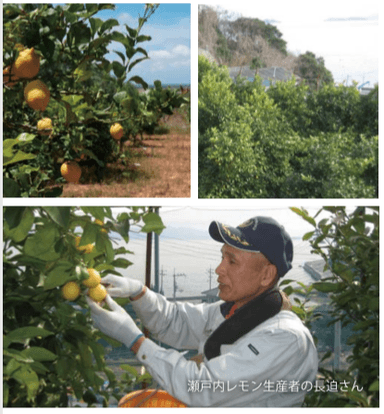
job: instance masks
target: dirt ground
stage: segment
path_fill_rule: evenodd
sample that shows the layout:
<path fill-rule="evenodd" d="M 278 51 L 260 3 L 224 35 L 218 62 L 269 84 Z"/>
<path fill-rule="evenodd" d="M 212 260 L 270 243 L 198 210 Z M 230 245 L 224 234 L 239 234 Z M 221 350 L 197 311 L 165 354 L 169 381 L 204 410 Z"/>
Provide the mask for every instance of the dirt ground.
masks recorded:
<path fill-rule="evenodd" d="M 144 136 L 140 146 L 135 148 L 130 142 L 126 143 L 130 150 L 130 158 L 126 165 L 122 163 L 115 165 L 108 164 L 106 170 L 103 181 L 99 183 L 89 180 L 87 184 L 65 184 L 62 197 L 116 197 L 143 198 L 170 197 L 174 198 L 183 197 L 190 197 L 190 158 L 191 154 L 190 125 L 186 122 L 185 117 L 179 114 L 175 114 L 165 119 L 163 125 L 169 129 L 168 133 L 161 135 L 150 135 Z"/>

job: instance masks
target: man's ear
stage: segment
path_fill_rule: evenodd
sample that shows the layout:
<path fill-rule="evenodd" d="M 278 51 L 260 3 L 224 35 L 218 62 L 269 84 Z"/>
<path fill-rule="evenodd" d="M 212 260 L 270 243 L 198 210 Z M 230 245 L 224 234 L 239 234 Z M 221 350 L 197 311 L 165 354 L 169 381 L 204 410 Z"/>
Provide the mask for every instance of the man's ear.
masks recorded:
<path fill-rule="evenodd" d="M 263 277 L 261 282 L 262 286 L 267 287 L 273 286 L 276 283 L 277 279 L 277 270 L 276 266 L 272 264 L 269 264 L 264 267 L 263 271 Z"/>

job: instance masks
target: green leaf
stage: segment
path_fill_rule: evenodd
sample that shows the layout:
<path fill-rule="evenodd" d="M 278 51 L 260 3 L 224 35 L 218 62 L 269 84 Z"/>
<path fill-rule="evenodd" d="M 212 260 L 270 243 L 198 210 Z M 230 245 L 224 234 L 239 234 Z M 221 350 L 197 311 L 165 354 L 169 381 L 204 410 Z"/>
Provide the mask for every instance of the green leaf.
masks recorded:
<path fill-rule="evenodd" d="M 93 37 L 102 25 L 105 22 L 99 18 L 90 18 L 89 21 L 91 28 L 91 32 Z"/>
<path fill-rule="evenodd" d="M 111 263 L 114 259 L 115 254 L 114 251 L 111 241 L 108 239 L 106 239 L 105 242 L 105 248 L 107 259 L 107 263 Z"/>
<path fill-rule="evenodd" d="M 95 219 L 99 219 L 99 220 L 103 221 L 106 215 L 105 210 L 103 207 L 83 207 L 81 208 L 84 213 L 92 215 Z"/>
<path fill-rule="evenodd" d="M 41 337 L 43 338 L 54 334 L 47 330 L 37 327 L 29 326 L 25 327 L 18 328 L 8 333 L 4 338 L 4 343 L 9 345 L 9 344 L 14 342 L 19 343 L 24 343 L 25 340 L 30 339 L 36 337 Z"/>
<path fill-rule="evenodd" d="M 125 219 L 120 221 L 114 225 L 114 229 L 122 236 L 126 243 L 128 243 L 129 237 L 129 232 L 130 226 L 129 219 Z"/>
<path fill-rule="evenodd" d="M 113 62 L 112 63 L 112 68 L 117 78 L 120 78 L 124 76 L 126 71 L 126 70 L 125 66 L 120 63 L 116 61 L 115 61 Z"/>
<path fill-rule="evenodd" d="M 148 85 L 141 77 L 137 76 L 133 76 L 127 81 L 132 82 L 134 82 L 138 84 L 142 85 L 142 86 L 145 90 L 148 89 Z"/>
<path fill-rule="evenodd" d="M 335 292 L 339 290 L 340 288 L 339 284 L 337 283 L 322 282 L 318 282 L 313 284 L 314 288 L 315 289 L 321 292 L 325 292 L 326 293 L 331 292 Z"/>
<path fill-rule="evenodd" d="M 21 383 L 26 385 L 27 389 L 27 401 L 32 402 L 37 393 L 39 388 L 39 380 L 37 375 L 35 371 L 24 365 L 19 368 L 19 370 L 15 371 L 12 375 L 12 377 Z"/>
<path fill-rule="evenodd" d="M 69 207 L 43 207 L 43 211 L 44 209 L 49 215 L 55 223 L 64 228 L 67 228 L 69 224 L 70 214 L 71 208 Z"/>
<path fill-rule="evenodd" d="M 3 381 L 3 407 L 7 407 L 9 398 L 9 387 L 7 382 L 5 381 Z"/>
<path fill-rule="evenodd" d="M 92 223 L 87 223 L 84 229 L 82 236 L 81 241 L 83 245 L 89 244 L 95 242 L 99 233 L 99 228 L 101 227 L 96 224 Z"/>
<path fill-rule="evenodd" d="M 24 207 L 6 207 L 5 209 L 3 218 L 7 223 L 9 227 L 10 230 L 19 225 L 21 221 L 25 211 L 28 208 Z"/>
<path fill-rule="evenodd" d="M 138 59 L 134 61 L 129 65 L 128 69 L 129 73 L 133 68 L 135 66 L 139 63 L 150 58 L 146 57 L 143 57 L 143 58 Z"/>
<path fill-rule="evenodd" d="M 368 306 L 370 310 L 374 311 L 378 311 L 379 307 L 379 298 L 377 297 L 370 299 Z"/>
<path fill-rule="evenodd" d="M 137 37 L 136 40 L 137 43 L 141 42 L 150 41 L 152 39 L 151 36 L 143 35 L 141 35 Z"/>
<path fill-rule="evenodd" d="M 4 218 L 7 224 L 11 224 L 12 226 L 11 230 L 4 228 L 5 234 L 12 239 L 16 243 L 23 241 L 28 235 L 31 229 L 34 222 L 34 218 L 33 209 L 29 207 L 7 207 L 4 214 Z"/>
<path fill-rule="evenodd" d="M 9 349 L 5 348 L 4 350 L 3 348 L 3 355 L 4 357 L 8 357 L 13 359 L 16 361 L 26 363 L 32 363 L 33 361 L 33 359 L 25 354 L 24 356 L 22 351 L 18 351 L 14 349 Z"/>
<path fill-rule="evenodd" d="M 60 256 L 60 254 L 56 252 L 54 246 L 59 236 L 58 230 L 54 224 L 48 224 L 43 227 L 38 229 L 35 234 L 27 238 L 24 247 L 24 253 L 27 255 L 38 258 L 42 260 L 52 261 L 57 260 Z"/>
<path fill-rule="evenodd" d="M 62 285 L 71 280 L 76 280 L 76 274 L 73 268 L 73 263 L 64 261 L 58 263 L 48 274 L 44 282 L 44 290 L 49 290 Z"/>
<path fill-rule="evenodd" d="M 305 241 L 311 239 L 315 233 L 315 231 L 312 231 L 307 233 L 303 236 L 302 240 Z"/>
<path fill-rule="evenodd" d="M 143 216 L 143 220 L 145 224 L 142 228 L 141 231 L 146 233 L 153 232 L 154 232 L 159 235 L 161 234 L 165 227 L 159 215 L 155 213 L 149 212 L 151 213 L 148 213 Z"/>
<path fill-rule="evenodd" d="M 123 100 L 127 98 L 127 94 L 128 95 L 126 91 L 122 91 L 115 94 L 114 94 L 113 98 L 115 102 L 120 104 Z"/>
<path fill-rule="evenodd" d="M 3 154 L 3 164 L 4 166 L 23 161 L 34 159 L 36 158 L 36 155 L 26 153 L 20 150 L 19 149 L 16 153 L 9 156 Z"/>
<path fill-rule="evenodd" d="M 139 374 L 135 368 L 127 364 L 123 364 L 119 367 L 125 371 L 129 372 L 131 374 L 136 378 L 140 377 L 139 376 Z"/>
<path fill-rule="evenodd" d="M 3 197 L 20 197 L 21 193 L 21 191 L 19 186 L 15 180 L 6 177 L 4 178 L 3 179 Z"/>
<path fill-rule="evenodd" d="M 118 258 L 112 262 L 112 264 L 114 267 L 123 268 L 127 268 L 131 265 L 133 264 L 133 263 L 127 260 L 122 258 Z"/>
<path fill-rule="evenodd" d="M 303 219 L 315 227 L 316 227 L 316 223 L 314 219 L 307 214 L 304 210 L 300 210 L 300 209 L 295 207 L 291 207 L 290 210 L 302 217 Z"/>
<path fill-rule="evenodd" d="M 379 380 L 375 380 L 369 387 L 368 391 L 372 392 L 377 391 L 379 391 Z"/>
<path fill-rule="evenodd" d="M 108 30 L 112 28 L 113 27 L 118 26 L 119 24 L 118 20 L 114 19 L 107 19 L 102 25 L 100 29 L 100 33 L 103 33 Z"/>
<path fill-rule="evenodd" d="M 46 349 L 41 347 L 31 347 L 22 351 L 21 354 L 31 358 L 35 361 L 41 361 L 39 362 L 49 361 L 53 361 L 57 359 L 57 355 Z"/>

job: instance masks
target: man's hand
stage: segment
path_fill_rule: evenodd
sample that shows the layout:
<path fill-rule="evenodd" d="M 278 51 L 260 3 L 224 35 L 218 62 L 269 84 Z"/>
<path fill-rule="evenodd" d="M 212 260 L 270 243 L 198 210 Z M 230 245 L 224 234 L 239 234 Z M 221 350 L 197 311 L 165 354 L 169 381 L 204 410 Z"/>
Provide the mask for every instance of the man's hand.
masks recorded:
<path fill-rule="evenodd" d="M 107 291 L 110 296 L 115 297 L 134 297 L 140 294 L 144 287 L 143 283 L 137 280 L 129 278 L 116 276 L 112 275 L 108 275 L 101 279 L 101 283 L 106 286 Z"/>
<path fill-rule="evenodd" d="M 125 344 L 130 349 L 139 338 L 144 335 L 136 325 L 130 315 L 107 294 L 105 299 L 107 304 L 111 310 L 110 311 L 103 308 L 86 296 L 86 300 L 91 310 L 91 316 L 94 322 L 94 326 L 107 335 Z"/>

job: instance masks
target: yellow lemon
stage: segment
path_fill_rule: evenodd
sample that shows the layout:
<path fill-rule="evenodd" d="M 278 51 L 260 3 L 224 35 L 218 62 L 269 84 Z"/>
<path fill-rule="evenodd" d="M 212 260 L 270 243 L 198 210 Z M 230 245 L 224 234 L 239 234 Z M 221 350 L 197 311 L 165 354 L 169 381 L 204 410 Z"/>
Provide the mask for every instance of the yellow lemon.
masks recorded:
<path fill-rule="evenodd" d="M 66 181 L 70 183 L 74 183 L 78 182 L 81 176 L 81 169 L 79 165 L 76 162 L 72 161 L 67 161 L 62 164 L 60 170 L 61 174 Z"/>
<path fill-rule="evenodd" d="M 81 238 L 81 236 L 76 236 L 75 243 L 75 247 L 76 245 L 77 250 L 85 252 L 87 254 L 91 253 L 93 251 L 94 247 L 94 245 L 93 244 L 89 244 L 81 246 L 79 246 Z"/>
<path fill-rule="evenodd" d="M 105 299 L 105 298 L 107 294 L 106 288 L 101 284 L 98 284 L 96 287 L 90 288 L 88 293 L 90 298 L 95 301 L 98 302 L 100 302 Z"/>
<path fill-rule="evenodd" d="M 114 123 L 111 127 L 110 129 L 110 133 L 115 140 L 120 140 L 124 134 L 124 131 L 122 126 L 118 123 Z"/>
<path fill-rule="evenodd" d="M 43 118 L 38 121 L 37 126 L 38 133 L 41 135 L 45 135 L 49 136 L 52 132 L 52 120 L 49 118 Z"/>
<path fill-rule="evenodd" d="M 45 83 L 39 80 L 35 80 L 27 84 L 24 90 L 24 97 L 27 103 L 32 109 L 44 111 L 48 105 L 50 98 L 50 93 L 48 88 Z"/>
<path fill-rule="evenodd" d="M 16 84 L 19 79 L 14 73 L 15 72 L 11 71 L 9 66 L 3 70 L 3 81 L 4 85 L 9 87 L 11 88 Z"/>
<path fill-rule="evenodd" d="M 64 298 L 64 299 L 72 301 L 76 299 L 80 294 L 81 290 L 79 285 L 75 282 L 74 281 L 70 281 L 65 284 L 62 288 L 62 294 Z"/>
<path fill-rule="evenodd" d="M 29 79 L 34 78 L 38 74 L 40 67 L 40 58 L 35 52 L 34 48 L 30 48 L 32 49 L 27 49 L 20 51 L 18 56 L 12 67 L 14 72 L 17 77 Z"/>
<path fill-rule="evenodd" d="M 88 268 L 87 270 L 89 275 L 89 278 L 83 281 L 82 283 L 86 286 L 90 288 L 94 288 L 100 284 L 101 278 L 99 272 L 92 268 Z"/>
<path fill-rule="evenodd" d="M 99 220 L 100 219 L 95 219 L 95 223 L 101 226 L 105 225 L 104 224 L 103 221 Z M 107 229 L 102 228 L 102 229 L 101 231 L 106 233 L 108 232 Z"/>

